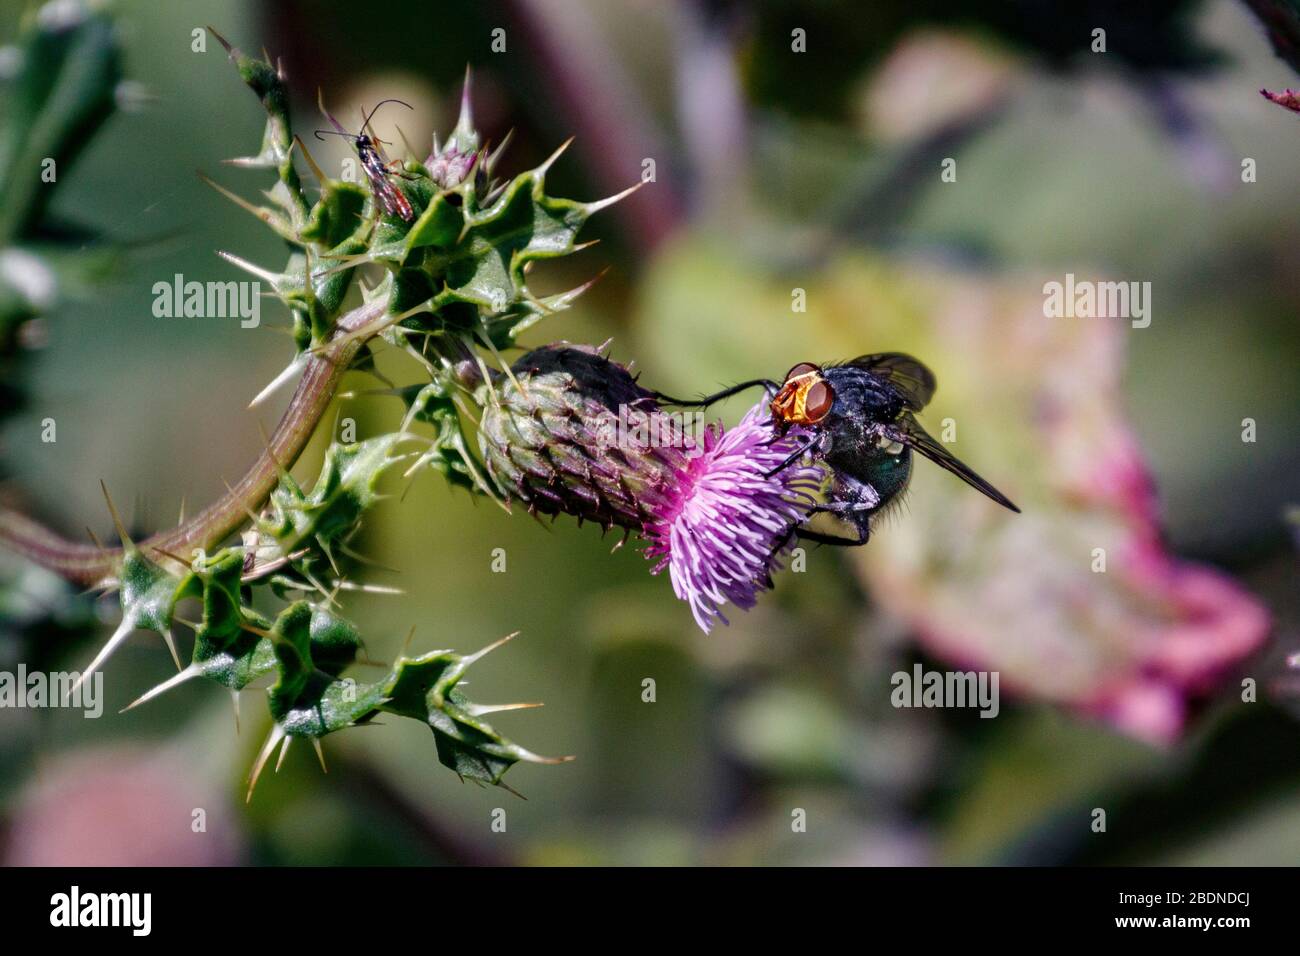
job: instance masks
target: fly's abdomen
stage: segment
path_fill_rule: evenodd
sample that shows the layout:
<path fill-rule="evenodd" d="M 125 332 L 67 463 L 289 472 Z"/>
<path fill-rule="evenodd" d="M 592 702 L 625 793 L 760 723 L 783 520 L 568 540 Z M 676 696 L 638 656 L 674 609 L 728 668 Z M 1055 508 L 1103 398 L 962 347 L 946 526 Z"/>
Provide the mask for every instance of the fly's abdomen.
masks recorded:
<path fill-rule="evenodd" d="M 878 451 L 859 457 L 850 468 L 834 467 L 836 474 L 851 474 L 852 478 L 870 486 L 879 497 L 879 502 L 868 512 L 873 514 L 883 510 L 905 490 L 910 479 L 912 464 L 911 450 L 905 448 L 898 454 L 890 454 L 883 451 Z"/>

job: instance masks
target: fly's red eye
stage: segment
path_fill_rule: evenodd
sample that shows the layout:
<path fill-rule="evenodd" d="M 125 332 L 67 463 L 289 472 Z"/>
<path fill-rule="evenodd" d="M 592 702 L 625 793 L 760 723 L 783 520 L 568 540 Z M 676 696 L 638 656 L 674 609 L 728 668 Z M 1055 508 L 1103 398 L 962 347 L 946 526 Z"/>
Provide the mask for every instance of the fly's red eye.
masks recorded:
<path fill-rule="evenodd" d="M 810 387 L 805 398 L 804 412 L 807 419 L 810 423 L 818 422 L 828 414 L 834 401 L 834 393 L 830 384 L 824 381 L 819 381 Z"/>
<path fill-rule="evenodd" d="M 793 379 L 818 371 L 818 367 L 810 363 L 800 363 L 790 369 L 785 378 L 787 382 Z"/>

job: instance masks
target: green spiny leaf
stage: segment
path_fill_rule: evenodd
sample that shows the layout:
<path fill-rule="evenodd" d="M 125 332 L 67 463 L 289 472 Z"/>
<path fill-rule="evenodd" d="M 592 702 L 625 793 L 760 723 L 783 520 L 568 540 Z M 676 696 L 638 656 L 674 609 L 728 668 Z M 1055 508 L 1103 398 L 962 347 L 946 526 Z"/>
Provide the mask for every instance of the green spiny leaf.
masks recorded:
<path fill-rule="evenodd" d="M 472 451 L 458 410 L 451 396 L 453 388 L 442 377 L 423 386 L 412 386 L 401 391 L 401 396 L 408 407 L 411 419 L 432 425 L 436 433 L 411 470 L 427 466 L 442 474 L 449 483 L 495 497 L 500 493 L 487 482 L 484 468 Z"/>
<path fill-rule="evenodd" d="M 327 451 L 321 473 L 312 491 L 305 494 L 292 476 L 284 475 L 271 497 L 272 515 L 263 522 L 263 529 L 279 540 L 283 553 L 288 554 L 311 542 L 324 547 L 347 537 L 356 526 L 362 514 L 378 497 L 376 486 L 381 475 L 395 460 L 391 453 L 394 447 L 404 437 L 397 432 L 349 445 L 335 442 Z"/>
<path fill-rule="evenodd" d="M 270 621 L 243 606 L 240 586 L 245 557 L 240 549 L 226 549 L 201 564 L 196 562 L 194 574 L 202 589 L 203 612 L 200 627 L 196 630 L 192 665 L 203 675 L 235 691 L 273 671 L 275 662 L 271 641 L 263 635 L 272 626 Z"/>
<path fill-rule="evenodd" d="M 313 208 L 300 234 L 302 239 L 310 242 L 324 249 L 332 249 L 348 238 L 360 232 L 369 232 L 369 224 L 364 221 L 363 214 L 369 195 L 359 184 L 336 180 L 327 180 L 322 186 L 321 197 Z"/>
<path fill-rule="evenodd" d="M 543 758 L 506 739 L 481 718 L 479 714 L 499 708 L 479 708 L 469 702 L 457 687 L 469 667 L 484 654 L 500 645 L 503 641 L 473 655 L 463 656 L 451 651 L 433 651 L 416 658 L 399 658 L 385 686 L 385 700 L 381 709 L 387 712 L 422 720 L 429 725 L 434 735 L 440 762 L 465 778 L 497 785 L 506 771 L 520 760 L 554 764 L 571 758 Z"/>
<path fill-rule="evenodd" d="M 231 44 L 212 27 L 207 30 L 218 40 L 236 67 L 241 78 L 258 97 L 267 113 L 267 122 L 260 151 L 257 155 L 232 161 L 236 165 L 257 168 L 271 168 L 277 171 L 281 188 L 273 191 L 273 197 L 286 211 L 295 223 L 300 223 L 306 218 L 309 206 L 303 193 L 299 177 L 293 165 L 291 154 L 293 139 L 288 92 L 279 69 L 268 60 L 253 59 Z"/>

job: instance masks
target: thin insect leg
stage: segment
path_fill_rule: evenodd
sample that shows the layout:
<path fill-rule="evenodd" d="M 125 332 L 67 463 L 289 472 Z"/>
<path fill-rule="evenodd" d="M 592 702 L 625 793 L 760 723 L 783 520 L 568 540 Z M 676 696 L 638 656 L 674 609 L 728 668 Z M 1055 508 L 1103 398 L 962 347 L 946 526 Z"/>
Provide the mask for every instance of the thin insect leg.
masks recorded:
<path fill-rule="evenodd" d="M 877 502 L 866 500 L 846 500 L 814 505 L 810 509 L 810 514 L 826 513 L 841 516 L 862 511 L 869 511 L 879 506 Z"/>
<path fill-rule="evenodd" d="M 653 392 L 654 396 L 663 403 L 669 405 L 705 407 L 758 385 L 762 385 L 769 393 L 777 391 L 777 383 L 764 379 L 757 379 L 740 383 L 708 396 L 702 398 L 689 400 L 677 399 L 659 392 Z"/>
<path fill-rule="evenodd" d="M 828 534 L 809 529 L 798 528 L 796 532 L 797 537 L 802 540 L 820 544 L 845 547 L 853 547 L 865 545 L 869 538 L 869 530 L 865 528 L 859 528 L 859 537 L 855 539 Z"/>
<path fill-rule="evenodd" d="M 778 427 L 774 429 L 773 436 L 760 444 L 764 447 L 768 447 L 786 439 L 788 436 L 788 432 Z M 822 442 L 822 438 L 820 436 L 811 441 L 805 446 L 805 450 L 810 449 Z M 774 417 L 773 424 L 777 424 Z M 826 449 L 819 449 L 823 451 Z"/>
<path fill-rule="evenodd" d="M 880 495 L 873 486 L 850 475 L 839 473 L 836 477 L 831 500 L 813 505 L 809 511 L 809 516 L 821 513 L 833 514 L 839 519 L 852 525 L 859 535 L 856 539 L 803 528 L 798 529 L 798 537 L 816 543 L 840 546 L 859 546 L 867 543 L 870 533 L 871 516 L 881 505 Z"/>
<path fill-rule="evenodd" d="M 769 478 L 777 474 L 792 464 L 817 445 L 818 441 L 814 439 L 796 450 L 788 456 L 777 466 L 764 473 L 764 478 Z"/>
<path fill-rule="evenodd" d="M 405 172 L 407 171 L 393 167 L 400 166 L 403 162 L 399 159 L 392 159 L 384 167 L 387 174 L 396 176 L 409 181 L 413 181 L 421 178 L 419 175 Z"/>
<path fill-rule="evenodd" d="M 789 455 L 782 463 L 765 473 L 764 477 L 771 477 L 788 467 L 805 454 L 815 450 L 818 454 L 825 455 L 830 449 L 830 433 L 821 433 L 816 435 L 800 448 Z M 779 435 L 764 444 L 770 445 L 784 436 Z"/>
<path fill-rule="evenodd" d="M 842 470 L 836 473 L 836 486 L 834 500 L 830 503 L 844 505 L 840 510 L 847 512 L 871 511 L 881 505 L 881 495 L 872 484 Z"/>

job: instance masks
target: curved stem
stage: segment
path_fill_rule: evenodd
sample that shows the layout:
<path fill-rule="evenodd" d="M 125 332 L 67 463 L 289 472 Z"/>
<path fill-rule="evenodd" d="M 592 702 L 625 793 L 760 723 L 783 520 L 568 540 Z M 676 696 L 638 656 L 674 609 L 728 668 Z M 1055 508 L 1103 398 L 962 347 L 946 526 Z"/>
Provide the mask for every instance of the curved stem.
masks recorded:
<path fill-rule="evenodd" d="M 247 522 L 249 512 L 257 512 L 275 487 L 282 469 L 290 468 L 304 449 L 346 371 L 368 339 L 363 330 L 385 313 L 386 299 L 378 299 L 356 309 L 341 318 L 331 343 L 308 359 L 298 385 L 265 450 L 243 477 L 222 497 L 176 528 L 156 533 L 140 544 L 140 548 L 184 556 L 197 548 L 212 549 Z M 0 544 L 74 582 L 91 585 L 113 575 L 122 557 L 122 548 L 106 548 L 71 541 L 31 519 L 11 510 L 0 509 Z"/>

